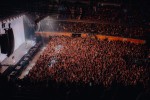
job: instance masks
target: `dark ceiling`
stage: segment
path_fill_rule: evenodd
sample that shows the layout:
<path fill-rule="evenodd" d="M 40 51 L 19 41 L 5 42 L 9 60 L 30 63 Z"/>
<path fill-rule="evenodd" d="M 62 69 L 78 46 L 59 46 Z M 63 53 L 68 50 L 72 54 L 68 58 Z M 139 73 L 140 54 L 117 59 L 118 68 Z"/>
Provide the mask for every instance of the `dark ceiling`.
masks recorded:
<path fill-rule="evenodd" d="M 0 5 L 0 19 L 3 19 L 14 14 L 18 14 L 24 12 L 31 12 L 48 13 L 57 13 L 57 10 L 54 5 L 58 5 L 58 6 L 64 3 L 65 1 L 65 5 L 66 4 L 71 1 L 72 2 L 81 2 L 89 4 L 93 4 L 97 2 L 97 1 L 104 2 L 110 2 L 119 3 L 123 5 L 133 7 L 133 8 L 141 10 L 141 11 L 145 16 L 149 17 L 150 13 L 149 1 L 143 0 L 1 0 Z"/>

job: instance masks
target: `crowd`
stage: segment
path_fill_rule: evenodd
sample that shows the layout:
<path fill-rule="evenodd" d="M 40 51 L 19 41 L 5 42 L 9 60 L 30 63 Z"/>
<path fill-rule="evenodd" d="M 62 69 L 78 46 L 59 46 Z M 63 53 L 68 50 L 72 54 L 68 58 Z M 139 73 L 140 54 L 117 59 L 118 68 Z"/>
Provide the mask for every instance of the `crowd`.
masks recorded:
<path fill-rule="evenodd" d="M 145 32 L 143 28 L 141 27 L 133 27 L 120 25 L 108 24 L 95 23 L 79 22 L 59 22 L 56 28 L 52 28 L 55 30 L 53 31 L 66 32 L 81 33 L 93 33 L 105 35 L 118 36 L 132 38 L 136 38 L 143 39 L 144 37 L 144 32 Z"/>
<path fill-rule="evenodd" d="M 59 21 L 54 22 L 53 26 L 52 24 L 47 25 L 45 24 L 46 20 L 44 20 L 41 25 L 42 25 L 44 26 L 39 26 L 40 31 L 39 29 L 38 31 L 51 32 L 64 32 L 79 33 L 83 33 L 98 34 L 112 36 L 116 36 L 128 38 L 143 39 L 145 39 L 146 32 L 144 28 L 139 26 L 129 26 L 116 24 L 106 23 L 97 23 L 93 22 L 95 23 L 87 22 L 79 22 Z M 43 25 L 44 24 L 46 25 Z"/>
<path fill-rule="evenodd" d="M 131 25 L 136 24 L 140 25 L 142 22 L 143 17 L 140 11 L 137 9 L 133 7 L 131 8 L 121 4 L 108 3 L 96 2 L 92 4 L 91 5 L 79 3 L 69 3 L 68 5 L 66 4 L 61 4 L 64 5 L 60 7 L 60 14 L 59 18 L 62 19 L 72 19 L 85 20 L 96 21 L 103 22 L 120 23 L 133 24 Z"/>
<path fill-rule="evenodd" d="M 146 31 L 145 32 L 144 21 L 145 20 L 143 17 L 137 9 L 133 9 L 126 7 L 125 7 L 122 5 L 115 7 L 117 6 L 102 6 L 103 3 L 101 3 L 94 1 L 96 3 L 92 5 L 81 4 L 75 3 L 62 4 L 59 9 L 58 7 L 59 12 L 58 16 L 55 18 L 54 16 L 53 19 L 59 20 L 59 22 L 55 22 L 52 24 L 46 25 L 41 27 L 41 31 L 55 31 L 62 32 L 81 33 L 93 33 L 105 35 L 122 36 L 120 37 L 133 38 L 144 39 Z M 61 23 L 61 20 L 65 20 L 67 21 L 62 21 Z"/>
<path fill-rule="evenodd" d="M 137 63 L 138 58 L 139 59 L 145 59 L 147 56 L 147 49 L 145 45 L 129 43 L 130 42 L 112 41 L 105 40 L 99 41 L 100 40 L 89 38 L 91 37 L 85 38 L 79 37 L 75 38 L 71 37 L 52 37 L 47 45 L 45 50 L 38 60 L 36 64 L 33 68 L 29 73 L 27 77 L 32 81 L 35 81 L 39 82 L 44 80 L 48 80 L 50 79 L 55 81 L 58 83 L 69 83 L 94 84 L 98 84 L 96 85 L 102 84 L 107 87 L 114 83 L 119 83 L 125 85 L 135 85 L 139 83 L 143 84 L 145 86 L 148 84 L 149 80 L 149 71 L 150 71 L 148 63 L 142 63 L 144 62 Z"/>
<path fill-rule="evenodd" d="M 84 32 L 89 33 L 94 33 L 119 36 L 126 37 L 134 38 L 138 38 L 143 39 L 144 35 L 145 32 L 143 27 L 140 27 L 143 25 L 143 21 L 144 19 L 142 15 L 139 11 L 134 8 L 122 7 L 124 5 L 116 6 L 104 6 L 103 3 L 97 2 L 93 3 L 95 4 L 89 5 L 84 5 L 84 6 L 81 4 L 73 4 L 65 5 L 64 3 L 64 11 L 61 13 L 60 14 L 59 19 L 63 19 L 62 18 L 67 20 L 70 19 L 75 19 L 79 21 L 85 21 L 85 23 L 67 23 L 69 22 L 63 23 L 65 22 L 59 23 L 59 25 L 58 30 L 63 31 L 78 33 Z M 93 22 L 92 24 L 86 22 Z M 102 24 L 99 24 L 100 23 Z"/>
<path fill-rule="evenodd" d="M 76 7 L 72 6 L 74 7 L 68 7 L 69 11 L 68 14 L 69 12 L 69 16 L 67 18 L 71 19 L 86 20 L 95 21 L 106 22 L 117 23 L 115 22 L 120 23 L 121 23 L 121 20 L 124 20 L 123 13 L 123 11 L 119 10 L 117 9 L 119 8 L 111 8 L 99 7 L 93 6 L 93 8 L 87 7 L 86 8 L 82 7 L 78 6 L 80 7 Z"/>

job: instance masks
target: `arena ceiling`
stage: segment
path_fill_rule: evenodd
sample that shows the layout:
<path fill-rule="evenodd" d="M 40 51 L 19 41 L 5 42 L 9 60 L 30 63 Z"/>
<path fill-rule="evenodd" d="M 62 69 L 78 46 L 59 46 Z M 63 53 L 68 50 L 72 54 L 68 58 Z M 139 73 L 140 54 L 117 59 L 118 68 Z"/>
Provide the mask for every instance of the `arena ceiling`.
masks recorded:
<path fill-rule="evenodd" d="M 19 14 L 25 12 L 31 12 L 48 13 L 57 13 L 57 8 L 55 8 L 55 5 L 58 4 L 58 6 L 65 2 L 67 4 L 69 2 L 84 3 L 89 4 L 93 4 L 97 2 L 97 1 L 102 2 L 107 2 L 118 3 L 128 6 L 136 8 L 141 9 L 144 14 L 149 17 L 150 15 L 150 8 L 149 4 L 150 4 L 148 0 L 143 0 L 145 1 L 141 0 L 1 0 L 0 5 L 0 20 L 8 17 L 9 16 L 16 14 Z"/>

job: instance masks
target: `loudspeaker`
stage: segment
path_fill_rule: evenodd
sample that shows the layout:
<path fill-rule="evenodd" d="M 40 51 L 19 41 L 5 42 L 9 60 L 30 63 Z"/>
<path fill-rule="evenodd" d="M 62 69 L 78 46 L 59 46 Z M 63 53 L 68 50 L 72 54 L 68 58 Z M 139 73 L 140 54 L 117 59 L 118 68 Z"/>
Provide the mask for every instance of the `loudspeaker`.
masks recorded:
<path fill-rule="evenodd" d="M 8 53 L 9 43 L 8 42 L 8 38 L 7 34 L 3 34 L 1 37 L 1 53 L 6 54 Z"/>
<path fill-rule="evenodd" d="M 1 48 L 1 53 L 6 54 L 8 55 L 6 56 L 9 56 L 13 53 L 14 49 L 14 36 L 12 28 L 8 29 L 5 29 L 5 34 L 2 35 L 0 40 Z"/>
<path fill-rule="evenodd" d="M 12 28 L 9 28 L 8 31 L 8 38 L 9 42 L 8 40 L 9 44 L 9 48 L 8 51 L 7 56 L 10 56 L 14 51 L 14 36 Z"/>

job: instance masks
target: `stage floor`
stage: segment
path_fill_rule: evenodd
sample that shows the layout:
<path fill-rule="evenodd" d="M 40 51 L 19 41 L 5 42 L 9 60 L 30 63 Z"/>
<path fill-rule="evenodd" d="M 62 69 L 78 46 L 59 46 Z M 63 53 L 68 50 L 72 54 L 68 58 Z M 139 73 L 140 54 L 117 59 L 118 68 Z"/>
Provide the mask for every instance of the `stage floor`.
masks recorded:
<path fill-rule="evenodd" d="M 1 64 L 2 66 L 0 70 L 0 73 L 2 73 L 7 69 L 9 65 L 16 65 L 19 61 L 29 50 L 29 49 L 35 45 L 35 42 L 33 41 L 27 41 L 24 43 L 15 51 L 14 52 L 11 56 L 4 59 Z"/>

